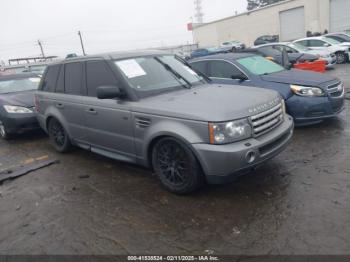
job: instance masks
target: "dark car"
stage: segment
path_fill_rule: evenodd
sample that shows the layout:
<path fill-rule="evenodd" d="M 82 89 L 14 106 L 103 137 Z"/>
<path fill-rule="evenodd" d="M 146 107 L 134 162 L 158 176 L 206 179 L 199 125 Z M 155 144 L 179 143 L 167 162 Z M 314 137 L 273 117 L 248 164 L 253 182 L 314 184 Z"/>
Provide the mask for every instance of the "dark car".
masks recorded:
<path fill-rule="evenodd" d="M 274 61 L 281 65 L 283 65 L 283 56 L 282 51 L 277 49 L 273 46 L 267 45 L 262 45 L 260 46 L 252 47 L 249 52 L 256 52 L 265 57 L 269 57 L 273 58 Z M 293 52 L 289 52 L 286 50 L 287 52 L 289 63 L 293 65 L 299 62 L 301 63 L 306 62 L 313 62 L 319 59 L 317 56 L 310 54 Z"/>
<path fill-rule="evenodd" d="M 271 43 L 279 42 L 279 36 L 277 35 L 263 35 L 265 36 L 261 36 L 256 39 L 254 43 L 255 46 L 264 44 Z"/>
<path fill-rule="evenodd" d="M 7 139 L 12 134 L 21 133 L 25 131 L 39 128 L 39 127 L 34 110 L 34 92 L 37 90 L 40 80 L 37 74 L 15 74 L 17 75 L 0 76 L 0 138 Z"/>
<path fill-rule="evenodd" d="M 318 123 L 325 119 L 335 117 L 344 109 L 344 87 L 342 82 L 335 77 L 313 72 L 297 70 L 286 70 L 281 66 L 261 56 L 247 53 L 233 53 L 210 56 L 191 60 L 189 62 L 193 68 L 205 74 L 211 78 L 214 83 L 228 84 L 232 84 L 244 86 L 252 86 L 276 90 L 280 93 L 285 100 L 288 113 L 293 117 L 297 125 L 302 125 Z"/>
<path fill-rule="evenodd" d="M 195 58 L 200 57 L 217 54 L 223 53 L 227 53 L 232 51 L 232 48 L 230 47 L 221 47 L 219 48 L 215 47 L 212 47 L 208 48 L 201 48 L 194 51 L 190 54 L 190 58 Z"/>

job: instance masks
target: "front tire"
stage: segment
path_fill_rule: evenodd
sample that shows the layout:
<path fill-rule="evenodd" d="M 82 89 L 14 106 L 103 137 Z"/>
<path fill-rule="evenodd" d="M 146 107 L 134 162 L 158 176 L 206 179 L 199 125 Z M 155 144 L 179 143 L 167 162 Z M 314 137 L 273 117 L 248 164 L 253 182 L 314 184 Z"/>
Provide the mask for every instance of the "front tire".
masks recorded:
<path fill-rule="evenodd" d="M 154 146 L 152 154 L 152 162 L 154 170 L 164 187 L 169 191 L 178 194 L 188 194 L 196 190 L 202 185 L 204 180 L 203 177 L 202 170 L 195 156 L 190 148 L 182 142 L 174 138 L 168 137 L 159 140 Z"/>
<path fill-rule="evenodd" d="M 336 54 L 336 58 L 337 64 L 341 64 L 345 63 L 347 58 L 345 53 L 343 52 L 339 52 L 337 53 Z"/>
<path fill-rule="evenodd" d="M 71 148 L 71 143 L 69 137 L 67 133 L 59 121 L 53 118 L 49 121 L 48 126 L 48 133 L 51 143 L 58 152 L 63 153 L 68 152 Z"/>

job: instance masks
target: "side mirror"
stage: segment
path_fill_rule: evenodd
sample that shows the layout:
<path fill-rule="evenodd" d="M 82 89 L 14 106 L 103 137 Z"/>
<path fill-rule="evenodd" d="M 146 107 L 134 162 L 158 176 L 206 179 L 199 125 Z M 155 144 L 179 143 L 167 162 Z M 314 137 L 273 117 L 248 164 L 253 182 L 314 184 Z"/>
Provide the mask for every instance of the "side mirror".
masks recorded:
<path fill-rule="evenodd" d="M 231 77 L 232 79 L 237 80 L 244 81 L 248 80 L 248 77 L 242 73 L 241 74 L 233 75 Z"/>
<path fill-rule="evenodd" d="M 331 45 L 327 43 L 326 44 L 325 42 L 324 47 L 330 47 Z"/>
<path fill-rule="evenodd" d="M 110 99 L 117 98 L 122 96 L 122 93 L 119 87 L 111 85 L 112 86 L 101 86 L 97 87 L 97 98 L 102 99 Z"/>

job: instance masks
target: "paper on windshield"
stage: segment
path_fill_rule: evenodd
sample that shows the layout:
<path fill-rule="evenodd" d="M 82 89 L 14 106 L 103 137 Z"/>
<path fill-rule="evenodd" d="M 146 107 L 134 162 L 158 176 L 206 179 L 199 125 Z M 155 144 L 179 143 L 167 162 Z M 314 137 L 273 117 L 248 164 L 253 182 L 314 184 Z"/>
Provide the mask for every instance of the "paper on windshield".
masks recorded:
<path fill-rule="evenodd" d="M 128 78 L 133 78 L 146 75 L 146 73 L 136 60 L 132 59 L 128 60 L 125 60 L 116 62 L 117 65 L 123 72 Z"/>

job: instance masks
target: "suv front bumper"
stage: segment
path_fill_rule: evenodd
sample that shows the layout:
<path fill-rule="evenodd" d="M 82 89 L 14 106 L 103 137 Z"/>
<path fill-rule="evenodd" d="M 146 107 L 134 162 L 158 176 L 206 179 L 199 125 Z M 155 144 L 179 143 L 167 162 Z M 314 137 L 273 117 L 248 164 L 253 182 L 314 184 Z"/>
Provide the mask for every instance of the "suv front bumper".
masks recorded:
<path fill-rule="evenodd" d="M 284 150 L 291 140 L 293 133 L 294 125 L 292 117 L 286 115 L 285 120 L 283 123 L 268 133 L 262 136 L 235 143 L 224 145 L 196 144 L 192 145 L 202 167 L 208 183 L 211 184 L 221 184 L 230 182 L 236 179 L 240 175 L 246 171 L 248 171 L 274 157 Z M 252 155 L 254 155 L 254 159 L 252 162 Z"/>

